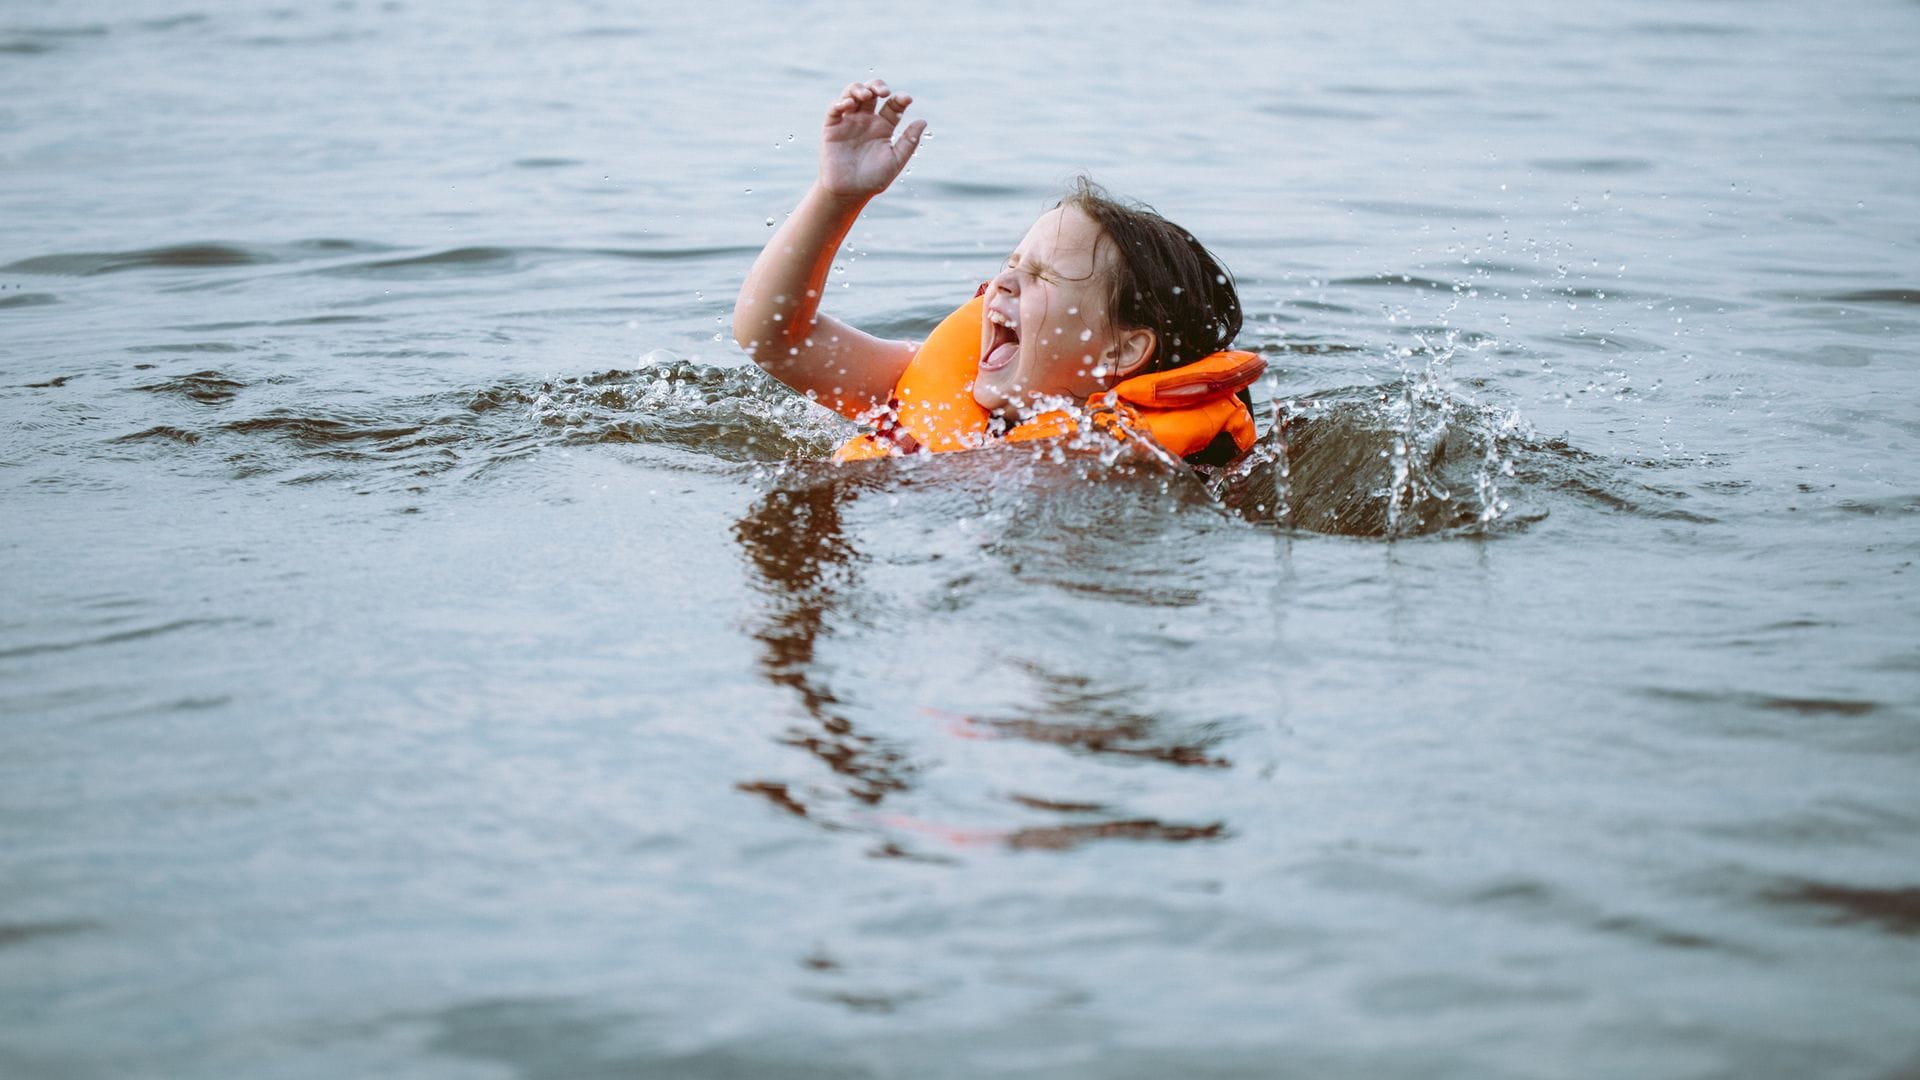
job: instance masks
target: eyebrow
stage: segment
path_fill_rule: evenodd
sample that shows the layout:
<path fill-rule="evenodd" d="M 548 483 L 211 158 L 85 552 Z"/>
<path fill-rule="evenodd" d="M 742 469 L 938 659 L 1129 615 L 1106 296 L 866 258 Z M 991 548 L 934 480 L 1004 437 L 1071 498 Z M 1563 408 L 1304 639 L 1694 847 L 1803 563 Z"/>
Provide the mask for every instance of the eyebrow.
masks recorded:
<path fill-rule="evenodd" d="M 1054 268 L 1042 260 L 1032 255 L 1023 255 L 1017 251 L 1009 254 L 1008 261 L 1013 262 L 1017 260 L 1031 268 L 1036 277 L 1050 275 L 1057 278 L 1061 276 Z"/>

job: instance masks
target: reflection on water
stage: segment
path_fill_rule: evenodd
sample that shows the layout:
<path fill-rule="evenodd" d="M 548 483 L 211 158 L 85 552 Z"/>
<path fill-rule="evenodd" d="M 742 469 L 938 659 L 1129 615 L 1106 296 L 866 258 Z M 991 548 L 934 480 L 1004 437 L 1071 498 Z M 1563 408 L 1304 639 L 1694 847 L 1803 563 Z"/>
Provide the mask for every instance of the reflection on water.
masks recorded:
<path fill-rule="evenodd" d="M 1090 754 L 1142 758 L 1172 765 L 1224 768 L 1232 763 L 1207 751 L 1219 736 L 1197 738 L 1186 742 L 1171 738 L 1156 718 L 1133 711 L 1128 704 L 1144 695 L 1145 686 L 1099 683 L 1089 676 L 1049 670 L 1036 662 L 1018 662 L 1015 666 L 1026 678 L 1036 700 L 1006 716 L 988 717 L 952 715 L 948 719 L 965 738 L 1013 737 Z"/>
<path fill-rule="evenodd" d="M 1920 886 L 1875 889 L 1814 882 L 1802 882 L 1774 889 L 1767 894 L 1767 898 L 1779 903 L 1805 906 L 1813 910 L 1825 912 L 1829 921 L 1839 923 L 1860 923 L 1878 927 L 1891 934 L 1909 936 L 1920 935 Z"/>
<path fill-rule="evenodd" d="M 848 533 L 847 514 L 859 497 L 882 501 L 914 479 L 885 462 L 860 469 L 795 469 L 762 497 L 733 527 L 763 597 L 752 631 L 762 650 L 758 669 L 771 684 L 792 692 L 808 723 L 778 737 L 783 744 L 805 752 L 834 776 L 834 788 L 757 777 L 735 785 L 787 813 L 836 829 L 859 828 L 932 837 L 951 847 L 990 845 L 1019 850 L 1068 850 L 1097 840 L 1211 840 L 1227 835 L 1222 821 L 1185 824 L 1135 816 L 1107 806 L 1025 792 L 1002 792 L 1000 802 L 1067 821 L 1038 825 L 991 827 L 929 822 L 898 811 L 878 815 L 834 804 L 842 796 L 867 809 L 914 787 L 917 768 L 908 749 L 860 726 L 863 697 L 884 697 L 888 672 L 873 665 L 829 665 L 821 655 L 826 640 L 840 636 L 841 655 L 859 655 L 862 639 L 894 633 L 927 634 L 927 618 L 962 621 L 977 617 L 965 606 L 924 613 L 916 620 L 899 620 L 859 593 L 862 554 Z M 1003 739 L 1090 755 L 1187 767 L 1230 769 L 1231 761 L 1211 749 L 1222 735 L 1197 730 L 1186 734 L 1135 707 L 1149 689 L 1027 658 L 1008 657 L 996 664 L 1008 679 L 1026 684 L 1025 704 L 1003 713 L 966 715 L 923 704 L 916 711 L 921 721 L 936 721 L 946 737 L 972 741 Z M 1016 542 L 1033 528 L 1030 521 L 984 551 L 1033 586 L 1056 582 L 1057 575 L 1025 563 L 1055 546 L 1060 533 L 1042 529 L 1037 548 Z M 1158 593 L 1124 589 L 1124 566 L 1083 576 L 1115 580 L 1115 588 L 1070 581 L 1054 586 L 1133 604 L 1164 604 Z M 1090 459 L 1064 473 L 1086 482 L 1084 466 L 1103 468 L 1109 485 L 1131 483 L 1136 492 L 1158 500 L 1158 481 Z M 1017 504 L 1050 493 L 1048 481 L 1029 489 L 988 469 L 983 475 Z M 884 838 L 876 855 L 909 855 L 896 840 Z M 1053 514 L 1077 502 L 1053 491 Z M 1021 450 L 1050 461 L 1046 450 Z"/>
<path fill-rule="evenodd" d="M 759 668 L 770 683 L 793 690 L 811 726 L 786 733 L 782 741 L 814 756 L 838 777 L 841 792 L 864 805 L 878 805 L 887 794 L 907 789 L 913 769 L 902 754 L 856 729 L 846 705 L 827 684 L 815 661 L 820 640 L 833 632 L 828 621 L 844 610 L 855 583 L 856 554 L 842 529 L 841 508 L 858 494 L 855 484 L 821 483 L 793 488 L 775 488 L 736 523 L 734 531 L 767 597 L 764 622 L 753 631 L 763 650 Z M 790 786 L 766 781 L 742 781 L 741 789 L 760 794 L 789 812 L 831 823 L 834 815 L 818 816 Z"/>

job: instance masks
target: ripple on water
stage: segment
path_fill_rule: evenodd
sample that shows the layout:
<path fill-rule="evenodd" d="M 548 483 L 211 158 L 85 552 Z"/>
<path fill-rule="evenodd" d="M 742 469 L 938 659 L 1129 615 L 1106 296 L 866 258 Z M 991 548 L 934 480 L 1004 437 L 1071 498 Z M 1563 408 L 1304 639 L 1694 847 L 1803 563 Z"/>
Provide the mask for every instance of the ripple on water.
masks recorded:
<path fill-rule="evenodd" d="M 387 316 L 336 314 L 274 320 L 213 322 L 175 325 L 169 329 L 187 332 L 219 332 L 267 327 L 295 327 L 382 323 L 387 321 Z"/>
<path fill-rule="evenodd" d="M 1439 221 L 1466 220 L 1486 221 L 1499 220 L 1502 216 L 1498 211 L 1459 206 L 1396 200 L 1357 200 L 1344 198 L 1333 202 L 1334 206 L 1385 216 Z"/>
<path fill-rule="evenodd" d="M 756 367 L 715 368 L 662 355 L 636 370 L 612 370 L 591 376 L 566 378 L 532 388 L 498 387 L 476 392 L 468 408 L 480 413 L 508 405 L 525 406 L 540 424 L 563 431 L 567 442 L 629 442 L 679 446 L 729 461 L 823 458 L 853 429 L 845 422 L 793 393 Z"/>
<path fill-rule="evenodd" d="M 1755 348 L 1748 350 L 1749 354 L 1826 368 L 1860 368 L 1870 366 L 1880 354 L 1880 350 L 1854 345 L 1831 343 L 1815 347 L 1793 349 Z"/>
<path fill-rule="evenodd" d="M 76 24 L 64 26 L 17 26 L 5 28 L 5 37 L 0 37 L 0 55 L 19 56 L 39 56 L 52 53 L 78 39 L 102 37 L 108 34 L 108 28 L 102 24 Z"/>
<path fill-rule="evenodd" d="M 415 255 L 330 266 L 315 272 L 333 276 L 412 279 L 425 279 L 481 273 L 507 273 L 519 269 L 532 249 L 485 246 L 468 246 Z"/>
<path fill-rule="evenodd" d="M 201 436 L 195 432 L 171 426 L 161 425 L 119 437 L 112 441 L 119 443 L 138 443 L 154 441 L 170 442 L 188 446 L 197 445 L 201 440 Z"/>
<path fill-rule="evenodd" d="M 1881 288 L 1849 291 L 1830 294 L 1824 298 L 1837 303 L 1866 303 L 1908 305 L 1920 305 L 1920 289 L 1898 288 Z"/>
<path fill-rule="evenodd" d="M 85 252 L 48 255 L 24 259 L 0 268 L 9 272 L 77 276 L 88 276 L 149 268 L 213 267 L 254 265 L 275 260 L 257 251 L 230 245 L 206 243 L 153 248 L 126 252 Z"/>
<path fill-rule="evenodd" d="M 1763 899 L 1775 904 L 1820 912 L 1827 923 L 1870 926 L 1898 936 L 1920 936 L 1920 886 L 1871 888 L 1813 881 L 1797 881 L 1780 885 L 1761 894 Z"/>
<path fill-rule="evenodd" d="M 1903 514 L 1920 513 L 1920 493 L 1872 499 L 1846 499 L 1834 504 L 1834 508 L 1845 513 L 1872 516 L 1887 514 Z"/>
<path fill-rule="evenodd" d="M 185 27 L 205 24 L 210 21 L 208 16 L 198 13 L 187 13 L 178 15 L 141 20 L 136 24 L 140 29 L 155 32 L 165 32 Z"/>
<path fill-rule="evenodd" d="M 1052 193 L 1052 188 L 1035 185 L 1026 185 L 958 179 L 928 179 L 918 179 L 915 186 L 927 192 L 964 198 L 995 198 L 1044 197 Z"/>
<path fill-rule="evenodd" d="M 1424 277 L 1402 273 L 1380 273 L 1371 275 L 1346 277 L 1332 280 L 1329 285 L 1347 287 L 1375 287 L 1404 288 L 1428 291 L 1452 291 L 1465 283 L 1446 282 Z"/>
<path fill-rule="evenodd" d="M 226 625 L 242 621 L 234 618 L 189 618 L 148 626 L 138 627 L 83 639 L 32 643 L 0 649 L 0 659 L 10 659 L 108 646 L 160 636 L 188 629 Z"/>
<path fill-rule="evenodd" d="M 1254 111 L 1263 114 L 1294 119 L 1329 120 L 1352 122 L 1366 122 L 1381 119 L 1379 112 L 1357 108 L 1294 102 L 1256 104 Z"/>
<path fill-rule="evenodd" d="M 1615 331 L 1575 333 L 1549 336 L 1549 340 L 1588 351 L 1607 354 L 1630 353 L 1659 353 L 1663 348 L 1655 342 Z"/>
<path fill-rule="evenodd" d="M 222 431 L 248 435 L 270 435 L 310 447 L 329 448 L 369 441 L 387 441 L 415 434 L 422 429 L 419 425 L 390 426 L 377 418 L 347 418 L 278 413 L 222 425 Z"/>
<path fill-rule="evenodd" d="M 1629 31 L 1651 36 L 1674 37 L 1732 37 L 1749 35 L 1752 31 L 1747 27 L 1730 23 L 1714 23 L 1666 20 L 1658 20 L 1637 23 L 1629 27 Z"/>
<path fill-rule="evenodd" d="M 162 382 L 136 387 L 140 391 L 180 396 L 201 405 L 226 405 L 234 399 L 239 390 L 245 389 L 247 384 L 216 370 L 204 370 L 172 378 Z"/>
<path fill-rule="evenodd" d="M 1533 160 L 1530 164 L 1545 171 L 1586 175 L 1622 175 L 1651 171 L 1655 164 L 1650 160 L 1642 158 L 1543 158 Z"/>
<path fill-rule="evenodd" d="M 751 259 L 759 253 L 760 248 L 743 245 L 726 245 L 661 248 L 600 248 L 590 249 L 591 254 L 644 261 L 669 261 L 708 260 Z"/>
<path fill-rule="evenodd" d="M 1137 687 L 1096 688 L 1075 684 L 1070 679 L 1033 664 L 1021 664 L 1041 690 L 1039 702 L 997 715 L 942 714 L 956 734 L 969 739 L 992 738 L 1019 739 L 1080 755 L 1149 761 L 1180 767 L 1229 768 L 1231 761 L 1213 750 L 1226 736 L 1219 728 L 1175 731 L 1159 718 L 1126 709 L 1126 702 L 1137 696 Z"/>
<path fill-rule="evenodd" d="M 1712 936 L 1667 925 L 1644 914 L 1608 911 L 1544 881 L 1522 879 L 1497 882 L 1471 891 L 1460 900 L 1471 908 L 1492 910 L 1525 919 L 1559 923 L 1613 936 L 1618 936 L 1665 948 L 1686 949 L 1716 949 L 1744 954 L 1749 951 Z"/>
<path fill-rule="evenodd" d="M 0 272 L 26 273 L 65 276 L 91 276 L 146 269 L 185 269 L 254 266 L 318 258 L 384 248 L 351 241 L 321 239 L 277 245 L 245 245 L 217 242 L 197 242 L 117 252 L 70 252 L 31 257 L 0 267 Z"/>
<path fill-rule="evenodd" d="M 1306 299 L 1290 299 L 1283 303 L 1284 307 L 1315 313 L 1350 315 L 1359 313 L 1358 309 L 1345 305 L 1318 300 Z M 1342 351 L 1357 351 L 1357 346 L 1340 346 Z"/>
<path fill-rule="evenodd" d="M 615 370 L 527 385 L 502 385 L 388 402 L 346 413 L 289 406 L 196 431 L 172 424 L 147 427 L 112 440 L 124 444 L 169 445 L 183 449 L 208 446 L 223 454 L 236 479 L 294 472 L 298 483 L 367 482 L 379 475 L 433 476 L 466 465 L 479 472 L 545 447 L 605 443 L 634 443 L 682 448 L 715 463 L 821 459 L 853 429 L 849 424 L 791 392 L 758 369 L 709 367 L 660 355 L 635 370 Z M 225 372 L 209 369 L 172 377 L 136 388 L 210 407 L 229 407 L 249 385 Z"/>
<path fill-rule="evenodd" d="M 1699 704 L 1718 704 L 1738 708 L 1809 717 L 1861 717 L 1880 711 L 1884 705 L 1875 701 L 1851 698 L 1792 696 L 1737 691 L 1715 692 L 1655 687 L 1642 691 L 1648 695 L 1676 701 Z"/>
<path fill-rule="evenodd" d="M 92 932 L 104 929 L 104 924 L 91 920 L 77 919 L 13 923 L 0 923 L 0 949 L 24 946 L 39 940 Z"/>
<path fill-rule="evenodd" d="M 185 342 L 179 343 L 159 344 L 127 347 L 125 351 L 136 355 L 189 353 L 236 353 L 246 351 L 245 347 L 223 342 Z"/>
<path fill-rule="evenodd" d="M 1388 977 L 1363 984 L 1356 990 L 1359 1003 L 1373 1013 L 1389 1016 L 1412 1015 L 1427 1017 L 1442 1013 L 1478 1009 L 1510 1010 L 1531 1007 L 1550 1007 L 1586 999 L 1587 992 L 1577 987 L 1533 979 L 1498 981 L 1437 972 Z"/>
<path fill-rule="evenodd" d="M 1516 412 L 1460 399 L 1433 377 L 1423 376 L 1379 386 L 1345 388 L 1279 403 L 1280 426 L 1264 435 L 1252 451 L 1211 478 L 1210 488 L 1226 507 L 1250 521 L 1344 536 L 1398 538 L 1464 531 L 1487 531 L 1523 525 L 1539 514 L 1515 511 L 1503 488 L 1515 474 L 1520 452 L 1531 448 Z"/>

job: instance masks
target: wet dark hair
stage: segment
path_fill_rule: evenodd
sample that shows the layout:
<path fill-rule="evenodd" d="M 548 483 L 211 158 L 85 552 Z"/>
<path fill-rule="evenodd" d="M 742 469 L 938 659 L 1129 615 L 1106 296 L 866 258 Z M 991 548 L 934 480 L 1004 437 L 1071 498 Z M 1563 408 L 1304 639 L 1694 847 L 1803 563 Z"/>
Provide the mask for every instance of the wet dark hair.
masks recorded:
<path fill-rule="evenodd" d="M 1142 203 L 1117 200 L 1084 175 L 1075 178 L 1070 191 L 1057 205 L 1077 208 L 1094 220 L 1116 252 L 1109 311 L 1116 325 L 1124 329 L 1145 328 L 1154 331 L 1157 345 L 1143 372 L 1162 371 L 1191 362 L 1230 346 L 1242 327 L 1242 310 L 1232 275 L 1193 235 Z"/>

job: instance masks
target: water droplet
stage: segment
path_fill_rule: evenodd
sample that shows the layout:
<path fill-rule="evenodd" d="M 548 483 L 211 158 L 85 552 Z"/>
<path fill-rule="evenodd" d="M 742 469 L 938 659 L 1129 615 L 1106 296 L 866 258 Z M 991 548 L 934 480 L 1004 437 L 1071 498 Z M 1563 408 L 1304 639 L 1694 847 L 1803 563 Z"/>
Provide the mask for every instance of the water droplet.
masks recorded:
<path fill-rule="evenodd" d="M 773 227 L 775 224 L 775 219 L 770 216 L 766 218 L 765 223 L 767 227 Z"/>
<path fill-rule="evenodd" d="M 1092 333 L 1091 329 L 1083 329 L 1078 338 L 1083 342 L 1088 341 L 1092 338 Z"/>
<path fill-rule="evenodd" d="M 743 192 L 746 194 L 751 194 L 754 190 L 750 187 L 746 187 Z"/>

